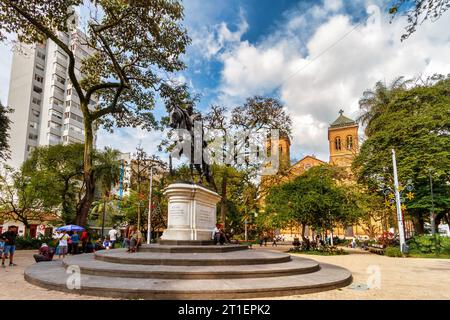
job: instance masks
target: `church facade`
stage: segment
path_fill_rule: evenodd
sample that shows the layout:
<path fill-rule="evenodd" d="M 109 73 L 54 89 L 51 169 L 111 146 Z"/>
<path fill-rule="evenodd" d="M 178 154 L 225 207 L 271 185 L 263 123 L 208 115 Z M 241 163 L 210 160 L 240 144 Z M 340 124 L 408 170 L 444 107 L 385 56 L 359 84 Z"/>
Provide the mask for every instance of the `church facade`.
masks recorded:
<path fill-rule="evenodd" d="M 272 185 L 289 181 L 299 176 L 312 167 L 322 165 L 327 163 L 333 165 L 344 168 L 350 172 L 351 165 L 354 158 L 358 153 L 359 149 L 359 140 L 358 131 L 359 127 L 356 121 L 349 118 L 344 115 L 344 111 L 340 109 L 338 118 L 330 124 L 328 129 L 329 161 L 326 162 L 317 158 L 313 155 L 308 155 L 291 165 L 290 150 L 291 143 L 289 137 L 283 135 L 280 139 L 279 146 L 280 168 L 279 172 L 276 176 L 270 177 L 264 177 L 261 182 L 262 190 L 260 201 L 260 210 L 264 211 L 264 205 L 265 191 Z M 333 233 L 341 237 L 365 237 L 366 234 L 363 226 L 351 226 L 346 228 L 336 228 Z M 291 241 L 294 237 L 300 237 L 300 232 L 299 228 L 292 228 L 278 231 L 283 235 L 287 241 Z M 310 230 L 306 232 L 312 236 Z M 344 183 L 353 183 L 351 180 Z"/>

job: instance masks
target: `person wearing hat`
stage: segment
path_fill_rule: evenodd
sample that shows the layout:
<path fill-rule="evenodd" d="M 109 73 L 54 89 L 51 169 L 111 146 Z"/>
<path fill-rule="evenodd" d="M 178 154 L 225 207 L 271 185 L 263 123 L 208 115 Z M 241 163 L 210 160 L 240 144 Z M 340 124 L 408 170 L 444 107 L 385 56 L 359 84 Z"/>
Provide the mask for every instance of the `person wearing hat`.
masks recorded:
<path fill-rule="evenodd" d="M 36 262 L 51 261 L 53 257 L 53 253 L 50 249 L 46 243 L 43 243 L 40 248 L 38 254 L 34 254 L 33 256 Z"/>

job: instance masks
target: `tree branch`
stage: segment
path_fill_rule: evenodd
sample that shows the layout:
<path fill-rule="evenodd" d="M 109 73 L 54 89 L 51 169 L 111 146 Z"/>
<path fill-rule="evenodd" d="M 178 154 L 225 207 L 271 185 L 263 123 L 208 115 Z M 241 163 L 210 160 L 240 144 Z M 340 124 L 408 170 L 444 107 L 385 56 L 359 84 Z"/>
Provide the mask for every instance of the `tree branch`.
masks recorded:
<path fill-rule="evenodd" d="M 119 98 L 124 88 L 124 86 L 120 85 L 117 89 L 113 100 L 109 106 L 105 108 L 95 111 L 92 115 L 92 119 L 95 120 L 107 114 L 112 113 L 115 111 L 117 104 Z"/>
<path fill-rule="evenodd" d="M 89 102 L 92 95 L 97 91 L 102 89 L 117 88 L 121 86 L 122 85 L 121 83 L 107 82 L 108 83 L 103 83 L 96 85 L 93 86 L 88 89 L 86 95 L 86 101 L 88 101 Z"/>

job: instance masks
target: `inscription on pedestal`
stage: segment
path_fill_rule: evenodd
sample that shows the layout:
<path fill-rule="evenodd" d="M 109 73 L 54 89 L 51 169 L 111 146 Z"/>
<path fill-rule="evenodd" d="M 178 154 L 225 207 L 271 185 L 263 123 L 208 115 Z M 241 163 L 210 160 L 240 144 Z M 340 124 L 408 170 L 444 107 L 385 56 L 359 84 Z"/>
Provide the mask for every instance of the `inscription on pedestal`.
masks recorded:
<path fill-rule="evenodd" d="M 169 203 L 168 211 L 170 224 L 169 228 L 172 227 L 189 226 L 188 219 L 188 207 L 187 209 L 188 204 L 186 203 Z"/>
<path fill-rule="evenodd" d="M 202 205 L 198 205 L 198 207 L 196 215 L 197 219 L 196 224 L 197 222 L 197 227 L 212 228 L 214 227 L 214 223 L 213 219 L 214 213 L 215 208 L 210 207 Z"/>

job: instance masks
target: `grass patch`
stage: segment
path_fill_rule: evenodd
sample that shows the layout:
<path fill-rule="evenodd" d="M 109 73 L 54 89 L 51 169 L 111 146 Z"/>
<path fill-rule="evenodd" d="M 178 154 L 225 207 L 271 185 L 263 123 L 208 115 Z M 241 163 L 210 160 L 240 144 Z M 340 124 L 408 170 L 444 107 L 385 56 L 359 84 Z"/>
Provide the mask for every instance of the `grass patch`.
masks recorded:
<path fill-rule="evenodd" d="M 427 253 L 408 253 L 407 257 L 414 258 L 424 258 L 441 259 L 450 259 L 450 255 L 442 254 L 438 255 L 430 253 L 426 254 Z"/>

